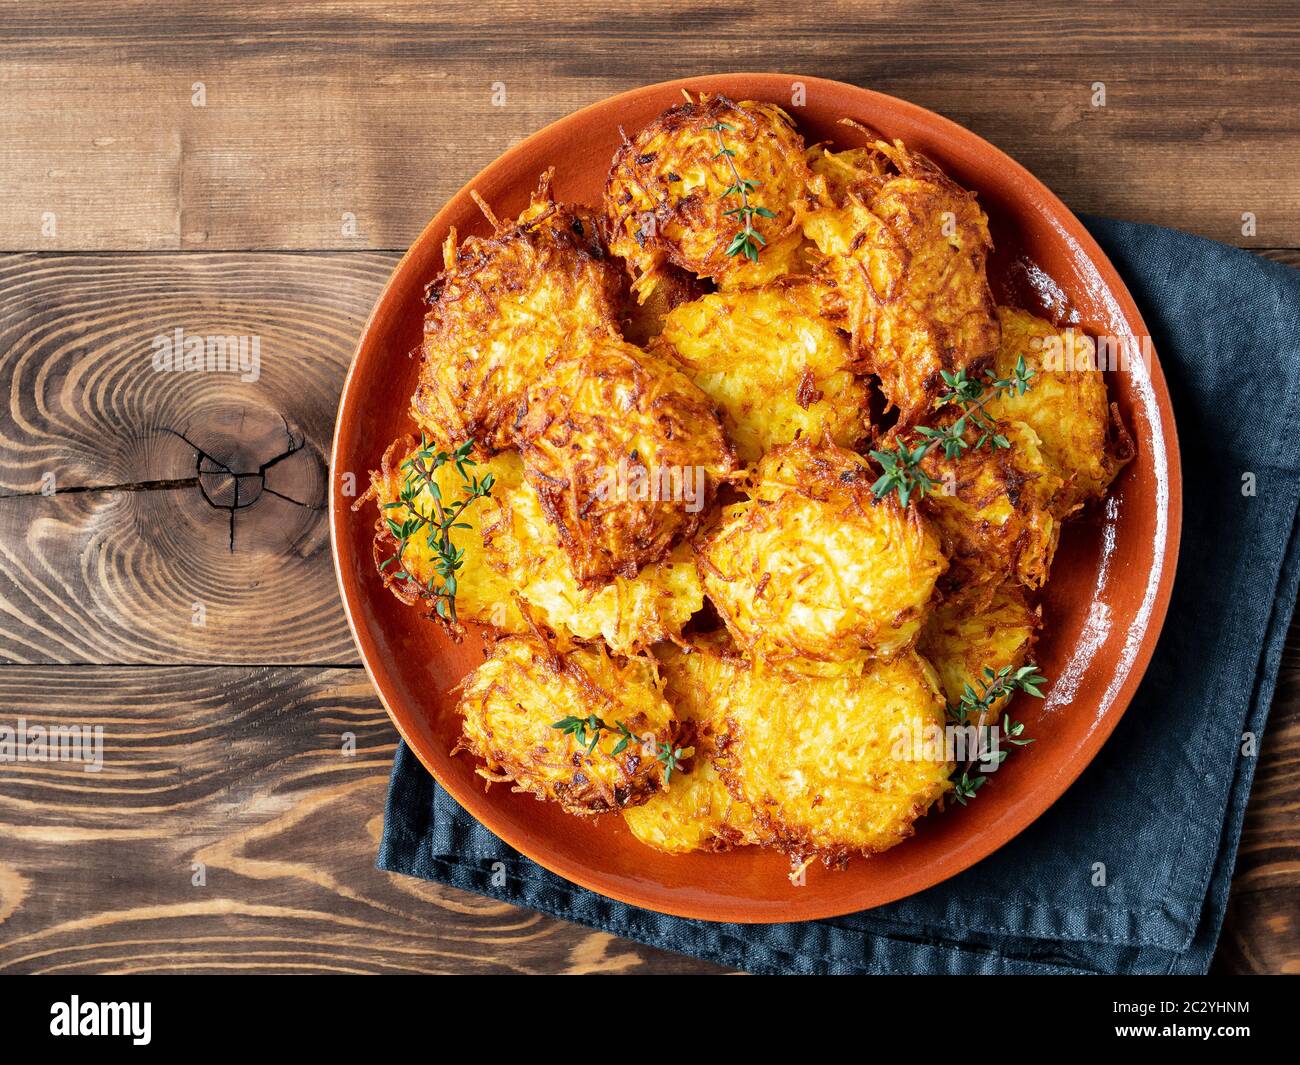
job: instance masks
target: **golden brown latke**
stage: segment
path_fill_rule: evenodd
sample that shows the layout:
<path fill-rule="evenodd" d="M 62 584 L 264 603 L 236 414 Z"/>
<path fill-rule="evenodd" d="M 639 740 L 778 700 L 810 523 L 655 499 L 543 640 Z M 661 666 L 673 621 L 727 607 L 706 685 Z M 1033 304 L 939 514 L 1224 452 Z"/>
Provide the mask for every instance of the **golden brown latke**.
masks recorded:
<path fill-rule="evenodd" d="M 723 714 L 727 727 L 715 765 L 734 796 L 749 803 L 759 824 L 767 829 L 798 871 L 816 857 L 829 866 L 844 864 L 850 855 L 878 853 L 912 835 L 914 824 L 948 788 L 952 764 L 941 759 L 943 744 L 933 744 L 934 730 L 944 728 L 944 703 L 932 669 L 920 656 L 910 651 L 891 660 L 874 660 L 862 676 L 792 678 L 776 672 L 737 671 L 724 697 Z M 927 738 L 934 756 L 924 756 Z"/>
<path fill-rule="evenodd" d="M 463 733 L 455 751 L 466 750 L 486 763 L 477 772 L 490 782 L 511 782 L 514 789 L 559 802 L 568 812 L 583 815 L 597 814 L 642 804 L 663 787 L 663 767 L 654 754 L 657 744 L 675 742 L 677 723 L 658 686 L 653 658 L 614 659 L 602 649 L 580 648 L 563 655 L 536 638 L 508 637 L 494 646 L 489 658 L 466 679 L 458 708 L 463 717 Z M 627 744 L 616 754 L 620 734 L 603 730 L 591 751 L 554 724 L 567 717 L 586 718 L 593 714 L 614 728 L 621 723 L 644 742 Z"/>
<path fill-rule="evenodd" d="M 756 468 L 748 500 L 723 509 L 721 521 L 696 548 L 705 590 L 735 639 L 749 657 L 803 672 L 817 670 L 818 664 L 860 663 L 869 654 L 892 655 L 912 645 L 936 583 L 946 566 L 937 535 L 917 508 L 902 508 L 893 495 L 876 501 L 871 487 L 876 477 L 863 458 L 843 449 L 801 441 L 773 451 Z"/>
<path fill-rule="evenodd" d="M 852 334 L 855 353 L 879 378 L 884 396 L 898 409 L 903 426 L 921 420 L 943 385 L 941 371 L 978 370 L 990 362 L 998 344 L 998 328 L 985 265 L 991 245 L 987 220 L 974 195 L 947 178 L 932 161 L 898 143 L 877 141 L 867 148 L 838 153 L 816 148 L 809 152 L 819 207 L 803 220 L 803 230 L 824 256 L 817 272 L 838 289 L 841 304 L 835 316 Z"/>
<path fill-rule="evenodd" d="M 712 763 L 716 753 L 721 709 L 738 671 L 748 669 L 723 633 L 706 636 L 690 650 L 668 645 L 656 651 L 665 685 L 664 693 L 682 724 L 683 734 L 695 750 L 688 766 L 673 774 L 666 789 L 638 808 L 624 811 L 624 819 L 635 836 L 645 844 L 670 853 L 684 853 L 697 850 L 721 851 L 736 846 L 769 843 L 768 835 L 755 823 L 751 807 L 732 796 Z"/>
<path fill-rule="evenodd" d="M 935 668 L 948 702 L 955 706 L 959 703 L 968 684 L 978 693 L 982 692 L 981 682 L 985 668 L 996 671 L 1007 665 L 1018 667 L 1027 662 L 1040 620 L 1039 609 L 1029 607 L 1022 589 L 1012 583 L 997 589 L 988 603 L 981 604 L 968 598 L 944 603 L 926 621 L 917 648 Z M 990 725 L 1010 697 L 1009 693 L 993 704 Z"/>
<path fill-rule="evenodd" d="M 719 480 L 731 474 L 735 461 L 712 402 L 675 364 L 606 335 L 562 356 L 527 391 L 525 414 L 516 430 L 528 478 L 535 489 L 581 584 L 602 584 L 619 575 L 632 577 L 644 566 L 664 558 L 674 544 L 695 530 Z"/>
<path fill-rule="evenodd" d="M 1002 421 L 998 427 L 1010 447 L 973 446 L 981 432 L 973 426 L 967 429 L 967 439 L 972 445 L 954 460 L 946 458 L 941 447 L 934 447 L 921 462 L 922 471 L 936 483 L 920 504 L 938 529 L 951 563 L 944 587 L 987 596 L 997 585 L 1010 578 L 1031 589 L 1040 588 L 1047 579 L 1059 536 L 1059 523 L 1053 514 L 1053 503 L 1062 482 L 1042 453 L 1036 432 L 1022 421 Z M 957 415 L 949 412 L 936 421 L 941 427 Z"/>
<path fill-rule="evenodd" d="M 408 436 L 396 439 L 384 453 L 378 470 L 370 471 L 370 488 L 353 504 L 354 511 L 373 498 L 377 508 L 373 552 L 377 569 L 390 592 L 409 605 L 423 604 L 433 609 L 429 584 L 442 585 L 442 577 L 434 567 L 439 555 L 429 543 L 427 526 L 408 539 L 398 558 L 400 542 L 396 532 L 412 515 L 411 508 L 399 501 L 404 486 L 411 483 L 419 489 L 413 503 L 421 516 L 436 517 L 436 502 L 426 480 L 405 465 L 420 448 L 415 440 Z M 500 614 L 501 627 L 508 627 L 503 605 L 512 603 L 510 582 L 489 563 L 479 531 L 485 509 L 499 507 L 500 497 L 475 500 L 462 513 L 459 520 L 471 528 L 451 530 L 453 548 L 464 552 L 456 596 L 457 614 L 464 620 L 490 624 Z M 455 465 L 449 463 L 431 472 L 443 502 L 451 503 L 464 497 L 464 482 Z M 468 472 L 481 478 L 490 475 L 499 482 L 509 482 L 512 456 L 500 455 L 487 460 L 478 459 Z M 494 494 L 503 490 L 494 485 Z"/>
<path fill-rule="evenodd" d="M 491 451 L 507 448 L 526 386 L 546 374 L 546 365 L 558 352 L 585 345 L 592 334 L 612 334 L 617 327 L 625 283 L 620 270 L 606 255 L 595 214 L 586 208 L 549 200 L 549 172 L 544 176 L 530 206 L 515 223 L 500 222 L 480 203 L 496 230 L 490 238 L 469 237 L 458 247 L 454 229 L 444 245 L 444 271 L 428 286 L 429 311 L 425 320 L 419 383 L 411 401 L 412 416 L 430 438 L 449 448 L 473 438 L 479 447 Z"/>
<path fill-rule="evenodd" d="M 776 105 L 702 95 L 698 102 L 687 102 L 668 110 L 619 149 L 611 166 L 604 201 L 612 251 L 625 259 L 636 280 L 633 288 L 642 296 L 658 285 L 661 265 L 668 261 L 697 276 L 713 279 L 720 288 L 756 284 L 802 267 L 800 250 L 803 240 L 797 224 L 806 203 L 809 176 L 803 140 L 787 114 Z M 748 195 L 750 205 L 772 212 L 773 217 L 754 216 L 754 227 L 766 242 L 755 263 L 742 254 L 726 254 L 742 223 L 734 211 L 742 205 L 739 195 L 727 193 L 737 183 L 729 161 L 741 179 L 758 183 Z M 733 156 L 718 155 L 723 142 Z M 718 123 L 731 127 L 718 132 Z"/>
<path fill-rule="evenodd" d="M 681 544 L 665 560 L 645 566 L 634 578 L 618 577 L 597 590 L 580 586 L 532 487 L 524 479 L 522 461 L 516 452 L 503 452 L 471 467 L 471 474 L 494 476 L 493 494 L 472 504 L 460 517 L 467 527 L 453 531 L 454 547 L 464 551 L 463 565 L 457 576 L 457 610 L 459 618 L 521 635 L 532 631 L 531 620 L 550 627 L 559 642 L 604 640 L 613 652 L 630 655 L 660 640 L 680 638 L 681 629 L 703 605 L 703 590 L 690 547 Z M 434 567 L 436 554 L 424 534 L 409 538 L 400 563 L 383 564 L 398 548 L 389 519 L 399 526 L 410 516 L 407 506 L 388 507 L 398 501 L 402 485 L 409 475 L 401 467 L 417 445 L 408 437 L 391 445 L 379 470 L 371 473 L 372 492 L 379 509 L 375 537 L 375 558 L 387 586 L 406 603 L 427 602 L 428 580 L 441 581 Z M 444 501 L 459 499 L 463 484 L 453 465 L 445 465 L 433 474 Z M 422 514 L 434 514 L 434 500 L 428 487 L 422 484 L 415 501 Z M 527 620 L 521 610 L 520 601 L 530 610 Z"/>
<path fill-rule="evenodd" d="M 1073 328 L 1058 330 L 1051 323 L 1021 310 L 1001 306 L 996 310 L 1001 324 L 1001 342 L 996 360 L 996 371 L 1001 378 L 1011 375 L 1020 356 L 1034 372 L 1029 391 L 1020 396 L 1008 395 L 991 401 L 985 409 L 995 418 L 1018 419 L 1029 425 L 1039 435 L 1042 453 L 1065 481 L 1053 505 L 1057 517 L 1064 518 L 1091 500 L 1101 499 L 1120 467 L 1132 457 L 1133 445 L 1114 406 L 1108 403 L 1105 376 L 1097 369 L 1095 343 Z"/>
<path fill-rule="evenodd" d="M 848 343 L 841 333 L 820 316 L 820 291 L 807 279 L 784 279 L 758 288 L 721 292 L 678 306 L 667 316 L 658 346 L 671 350 L 692 380 L 719 405 L 730 438 L 741 462 L 752 463 L 776 446 L 801 438 L 822 441 L 828 434 L 835 443 L 849 448 L 864 437 L 867 427 L 867 384 L 854 373 Z"/>

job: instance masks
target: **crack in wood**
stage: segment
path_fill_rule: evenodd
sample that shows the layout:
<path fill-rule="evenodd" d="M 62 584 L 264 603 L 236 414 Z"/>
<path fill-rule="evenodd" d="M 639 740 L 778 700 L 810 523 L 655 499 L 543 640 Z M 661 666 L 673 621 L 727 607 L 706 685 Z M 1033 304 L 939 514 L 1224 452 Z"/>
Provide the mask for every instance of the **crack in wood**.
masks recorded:
<path fill-rule="evenodd" d="M 0 500 L 76 494 L 111 492 L 137 492 L 171 490 L 198 486 L 200 480 L 196 477 L 185 478 L 163 479 L 105 485 L 85 485 L 56 488 L 49 491 L 38 490 L 21 492 L 0 492 Z"/>
<path fill-rule="evenodd" d="M 303 503 L 267 487 L 265 480 L 267 470 L 301 450 L 306 442 L 305 434 L 295 437 L 287 420 L 281 415 L 287 442 L 286 449 L 264 462 L 253 472 L 238 472 L 191 440 L 183 433 L 169 428 L 165 430 L 180 439 L 196 452 L 196 482 L 205 501 L 215 509 L 229 511 L 229 551 L 233 554 L 235 550 L 235 516 L 237 511 L 254 504 L 264 491 L 297 506 L 309 509 L 322 509 L 319 505 Z M 229 478 L 234 500 L 228 504 L 219 502 L 212 497 L 203 479 L 205 475 L 217 474 Z M 241 502 L 241 481 L 257 479 L 257 491 L 245 502 Z M 205 462 L 210 464 L 215 469 L 204 469 Z"/>
<path fill-rule="evenodd" d="M 0 493 L 0 500 L 114 492 L 172 491 L 197 487 L 204 501 L 214 509 L 227 511 L 229 519 L 229 550 L 233 554 L 235 550 L 235 515 L 237 511 L 251 506 L 265 493 L 305 509 L 320 511 L 326 509 L 323 502 L 307 503 L 271 488 L 266 483 L 267 471 L 304 448 L 306 443 L 306 434 L 295 436 L 287 420 L 281 414 L 287 443 L 285 449 L 259 465 L 255 471 L 241 472 L 213 456 L 183 433 L 168 427 L 162 430 L 178 438 L 195 451 L 196 473 L 193 477 L 147 480 L 106 485 L 82 485 L 59 487 L 46 490 Z M 233 500 L 227 504 L 213 497 L 222 487 L 228 487 Z M 243 481 L 257 481 L 255 490 L 240 490 Z M 224 479 L 224 482 L 211 483 L 213 476 Z"/>

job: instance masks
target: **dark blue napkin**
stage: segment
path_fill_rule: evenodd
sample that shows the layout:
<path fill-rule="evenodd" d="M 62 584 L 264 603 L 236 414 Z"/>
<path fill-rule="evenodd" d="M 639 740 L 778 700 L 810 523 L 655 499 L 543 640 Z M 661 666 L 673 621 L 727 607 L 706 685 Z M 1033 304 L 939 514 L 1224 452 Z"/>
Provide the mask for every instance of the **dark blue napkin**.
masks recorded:
<path fill-rule="evenodd" d="M 1050 810 L 1015 840 L 968 871 L 920 895 L 863 913 L 830 920 L 758 927 L 671 918 L 617 903 L 570 884 L 512 851 L 470 817 L 436 785 L 405 746 L 398 750 L 389 793 L 379 868 L 430 879 L 737 969 L 767 973 L 1205 973 L 1221 926 L 1256 757 L 1243 753 L 1243 734 L 1262 735 L 1300 576 L 1297 504 L 1300 497 L 1300 273 L 1233 248 L 1168 230 L 1090 217 L 1087 225 L 1126 280 L 1151 331 L 1172 393 L 1182 451 L 1184 504 L 1181 552 L 1168 620 L 1141 688 L 1117 729 L 1084 775 Z M 1094 862 L 1105 864 L 1106 886 L 1093 886 Z M 1254 495 L 1242 492 L 1246 474 L 1253 475 Z"/>

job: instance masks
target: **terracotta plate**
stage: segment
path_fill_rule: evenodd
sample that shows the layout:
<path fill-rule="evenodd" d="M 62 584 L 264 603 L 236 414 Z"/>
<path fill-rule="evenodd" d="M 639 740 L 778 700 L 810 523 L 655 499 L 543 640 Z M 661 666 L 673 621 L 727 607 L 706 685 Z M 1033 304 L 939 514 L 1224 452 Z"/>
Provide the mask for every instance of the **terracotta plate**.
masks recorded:
<path fill-rule="evenodd" d="M 621 126 L 631 134 L 680 99 L 683 87 L 778 103 L 791 112 L 807 139 L 853 146 L 861 135 L 836 123 L 848 116 L 933 157 L 960 183 L 977 191 L 991 219 L 997 254 L 990 270 L 996 298 L 1080 324 L 1090 335 L 1141 339 L 1148 333 L 1123 282 L 1079 222 L 1053 194 L 1014 161 L 972 133 L 922 108 L 851 85 L 777 74 L 733 74 L 644 87 L 584 109 L 524 140 L 483 171 L 439 212 L 398 265 L 371 315 L 343 390 L 333 448 L 330 518 L 336 564 L 345 608 L 365 665 L 400 733 L 442 785 L 475 817 L 513 847 L 556 873 L 604 895 L 663 913 L 723 921 L 769 922 L 830 917 L 875 906 L 926 889 L 989 855 L 1041 814 L 1078 776 L 1114 728 L 1144 672 L 1164 618 L 1175 568 L 1180 522 L 1180 474 L 1173 416 L 1163 376 L 1155 357 L 1108 374 L 1111 393 L 1136 441 L 1137 453 L 1100 511 L 1066 527 L 1044 602 L 1045 624 L 1037 661 L 1054 683 L 1045 704 L 1025 698 L 1017 710 L 1038 742 L 1017 752 L 992 778 L 975 804 L 923 819 L 914 837 L 890 851 L 837 872 L 811 867 L 804 887 L 791 887 L 780 854 L 744 849 L 721 855 L 666 856 L 636 843 L 616 815 L 584 821 L 500 785 L 486 792 L 469 756 L 448 756 L 458 727 L 451 690 L 483 656 L 483 641 L 477 633 L 458 646 L 387 592 L 374 572 L 371 551 L 373 507 L 354 514 L 344 490 L 350 472 L 361 487 L 391 440 L 413 428 L 405 412 L 418 367 L 408 356 L 421 338 L 423 288 L 440 267 L 440 246 L 452 224 L 463 234 L 488 230 L 467 192 L 474 187 L 503 218 L 519 212 L 544 167 L 556 167 L 556 197 L 597 205 Z M 804 106 L 791 106 L 796 83 L 805 87 Z"/>

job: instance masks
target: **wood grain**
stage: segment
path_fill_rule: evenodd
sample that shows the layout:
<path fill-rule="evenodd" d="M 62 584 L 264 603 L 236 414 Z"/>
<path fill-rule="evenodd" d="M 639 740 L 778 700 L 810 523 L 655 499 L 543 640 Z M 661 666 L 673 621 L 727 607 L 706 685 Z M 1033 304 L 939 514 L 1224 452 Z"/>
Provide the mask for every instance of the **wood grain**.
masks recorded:
<path fill-rule="evenodd" d="M 1300 973 L 1300 618 L 1296 618 L 1289 631 L 1272 708 L 1264 737 L 1238 854 L 1228 912 L 1213 971 L 1224 973 Z"/>
<path fill-rule="evenodd" d="M 103 769 L 92 774 L 77 763 L 5 765 L 0 783 L 0 973 L 258 972 L 705 972 L 713 968 L 483 898 L 375 870 L 374 862 L 395 735 L 361 670 L 296 668 L 36 667 L 0 667 L 0 706 L 35 723 L 105 727 Z"/>
<path fill-rule="evenodd" d="M 0 392 L 7 404 L 0 435 L 0 660 L 74 662 L 352 663 L 358 661 L 337 600 L 324 511 L 326 467 L 338 395 L 361 325 L 395 259 L 390 254 L 257 255 L 7 256 L 0 258 Z M 151 338 L 172 337 L 178 328 L 186 335 L 244 336 L 260 341 L 260 374 L 253 382 L 231 372 L 157 372 Z"/>
<path fill-rule="evenodd" d="M 0 0 L 0 248 L 20 253 L 0 257 L 0 720 L 105 725 L 106 767 L 96 775 L 69 764 L 0 766 L 0 972 L 705 972 L 713 968 L 435 885 L 379 873 L 373 866 L 394 735 L 359 667 L 337 603 L 321 506 L 335 402 L 357 333 L 397 255 L 454 191 L 513 142 L 581 106 L 645 82 L 730 70 L 781 70 L 845 80 L 904 97 L 962 122 L 1025 163 L 1076 209 L 1177 226 L 1300 265 L 1300 34 L 1292 3 L 1268 2 L 1243 10 L 1167 0 L 1141 5 L 902 2 L 705 6 L 659 0 L 616 9 L 522 3 L 213 3 L 68 0 L 56 8 Z M 1216 972 L 1300 972 L 1300 628 L 1292 628 L 1259 765 Z M 259 375 L 155 373 L 151 342 L 179 327 L 188 334 L 260 338 Z M 1095 81 L 1106 84 L 1106 106 L 1092 106 Z M 192 885 L 194 861 L 205 864 L 206 886 Z"/>
<path fill-rule="evenodd" d="M 745 70 L 781 70 L 848 81 L 911 100 L 956 119 L 1019 159 L 1076 209 L 1185 228 L 1218 239 L 1258 246 L 1300 246 L 1300 74 L 1300 29 L 1290 2 L 1256 3 L 1247 12 L 1186 1 L 1138 5 L 898 2 L 700 6 L 679 0 L 605 9 L 557 2 L 539 18 L 534 3 L 400 2 L 355 5 L 215 2 L 166 8 L 143 3 L 68 2 L 52 18 L 46 9 L 5 0 L 0 27 L 0 130 L 11 178 L 0 206 L 0 246 L 11 249 L 405 248 L 445 199 L 512 143 L 576 109 L 637 85 L 695 74 Z M 1255 235 L 1242 234 L 1243 211 L 1256 217 Z M 1105 107 L 1092 106 L 1097 82 L 1106 85 Z"/>

